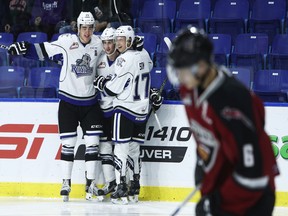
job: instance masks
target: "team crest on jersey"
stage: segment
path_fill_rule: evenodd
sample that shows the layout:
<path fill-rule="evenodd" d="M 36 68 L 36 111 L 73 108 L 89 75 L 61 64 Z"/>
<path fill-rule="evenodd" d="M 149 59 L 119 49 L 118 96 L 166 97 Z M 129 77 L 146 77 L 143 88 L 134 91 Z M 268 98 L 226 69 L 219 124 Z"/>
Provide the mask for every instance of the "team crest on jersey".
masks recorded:
<path fill-rule="evenodd" d="M 224 107 L 224 108 L 221 113 L 222 117 L 227 120 L 239 120 L 245 125 L 252 130 L 254 130 L 254 126 L 251 120 L 243 113 L 238 109 L 229 107 Z"/>
<path fill-rule="evenodd" d="M 90 67 L 91 58 L 90 55 L 86 53 L 86 54 L 83 55 L 81 59 L 77 59 L 76 62 L 76 64 L 72 64 L 72 72 L 73 72 L 78 76 L 76 77 L 91 75 L 93 71 L 93 69 L 94 68 Z"/>
<path fill-rule="evenodd" d="M 73 42 L 69 49 L 72 50 L 73 49 L 77 49 L 79 46 L 78 42 Z"/>
<path fill-rule="evenodd" d="M 103 68 L 107 67 L 106 66 L 106 63 L 104 62 L 100 62 L 97 67 L 98 69 Z"/>
<path fill-rule="evenodd" d="M 122 66 L 123 62 L 126 62 L 125 59 L 120 57 L 121 58 L 117 58 L 117 62 L 116 65 L 122 67 L 124 66 Z"/>

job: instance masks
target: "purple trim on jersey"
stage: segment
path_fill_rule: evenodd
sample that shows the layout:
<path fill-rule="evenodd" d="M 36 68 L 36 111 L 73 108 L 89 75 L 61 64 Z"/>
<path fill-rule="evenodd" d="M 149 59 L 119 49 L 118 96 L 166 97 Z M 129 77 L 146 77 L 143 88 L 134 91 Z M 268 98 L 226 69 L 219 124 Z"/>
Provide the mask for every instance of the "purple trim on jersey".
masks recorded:
<path fill-rule="evenodd" d="M 147 114 L 142 116 L 136 116 L 132 114 L 131 115 L 131 111 L 129 112 L 122 109 L 117 109 L 116 107 L 116 111 L 115 109 L 114 113 L 120 113 L 124 115 L 125 117 L 134 122 L 139 123 L 144 123 L 147 119 Z"/>
<path fill-rule="evenodd" d="M 81 106 L 88 106 L 96 104 L 98 101 L 96 97 L 96 94 L 95 96 L 88 100 L 74 99 L 71 98 L 66 96 L 59 91 L 59 99 L 63 100 L 71 104 Z"/>
<path fill-rule="evenodd" d="M 103 114 L 105 118 L 108 118 L 112 117 L 114 112 L 113 111 L 113 110 L 105 112 L 106 111 L 102 110 L 103 112 Z"/>
<path fill-rule="evenodd" d="M 30 59 L 39 60 L 39 58 L 35 47 L 34 44 L 29 43 L 28 48 L 26 52 L 23 56 L 26 58 Z"/>
<path fill-rule="evenodd" d="M 108 56 L 107 55 L 107 60 L 109 67 L 115 62 L 110 60 L 109 60 Z"/>
<path fill-rule="evenodd" d="M 116 106 L 114 109 L 114 113 L 120 113 L 124 115 L 125 117 L 134 122 L 138 123 L 142 123 L 146 122 L 148 115 L 148 113 L 142 114 L 137 113 L 130 110 L 124 107 L 120 106 Z"/>
<path fill-rule="evenodd" d="M 64 139 L 73 137 L 77 137 L 77 134 L 73 134 L 75 135 L 68 135 L 60 136 L 60 139 Z"/>

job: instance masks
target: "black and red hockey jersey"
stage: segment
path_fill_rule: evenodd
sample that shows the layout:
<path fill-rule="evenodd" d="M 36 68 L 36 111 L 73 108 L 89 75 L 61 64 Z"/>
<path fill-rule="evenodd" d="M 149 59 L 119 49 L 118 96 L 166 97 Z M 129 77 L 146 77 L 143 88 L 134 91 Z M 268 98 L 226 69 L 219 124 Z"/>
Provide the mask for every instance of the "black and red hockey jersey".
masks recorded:
<path fill-rule="evenodd" d="M 182 87 L 180 89 L 181 97 L 185 106 L 188 119 L 195 139 L 197 144 L 197 153 L 204 163 L 204 178 L 202 182 L 201 195 L 207 195 L 217 191 L 220 193 L 221 201 L 221 210 L 228 212 L 234 215 L 245 215 L 245 211 L 254 205 L 260 198 L 267 186 L 275 191 L 274 177 L 279 174 L 278 171 L 270 140 L 264 129 L 265 117 L 264 107 L 260 99 L 229 74 L 224 68 L 218 70 L 217 76 L 208 87 L 203 91 L 196 89 L 190 91 Z"/>

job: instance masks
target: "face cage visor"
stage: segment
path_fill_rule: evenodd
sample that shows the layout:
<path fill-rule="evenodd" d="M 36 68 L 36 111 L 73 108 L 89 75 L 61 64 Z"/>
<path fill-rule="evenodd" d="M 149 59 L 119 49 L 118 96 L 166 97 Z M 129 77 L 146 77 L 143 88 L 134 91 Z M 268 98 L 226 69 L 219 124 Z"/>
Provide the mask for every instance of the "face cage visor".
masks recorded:
<path fill-rule="evenodd" d="M 179 87 L 181 83 L 180 84 L 179 74 L 181 73 L 180 70 L 187 69 L 191 72 L 192 75 L 196 78 L 198 77 L 197 74 L 199 68 L 198 64 L 194 64 L 191 66 L 187 68 L 176 68 L 169 64 L 167 64 L 166 69 L 167 75 L 170 82 L 173 86 L 178 87 Z"/>

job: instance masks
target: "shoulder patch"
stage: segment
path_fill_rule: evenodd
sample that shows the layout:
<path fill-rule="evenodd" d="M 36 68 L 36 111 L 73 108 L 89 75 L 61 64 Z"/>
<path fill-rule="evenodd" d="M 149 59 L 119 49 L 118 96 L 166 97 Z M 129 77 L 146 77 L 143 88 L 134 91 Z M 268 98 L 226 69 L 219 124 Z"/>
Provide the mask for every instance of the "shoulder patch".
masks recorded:
<path fill-rule="evenodd" d="M 69 49 L 72 50 L 73 49 L 77 49 L 79 46 L 78 42 L 73 42 Z"/>
<path fill-rule="evenodd" d="M 105 68 L 106 67 L 106 63 L 104 62 L 100 62 L 97 67 L 97 68 L 101 69 L 99 68 Z"/>

